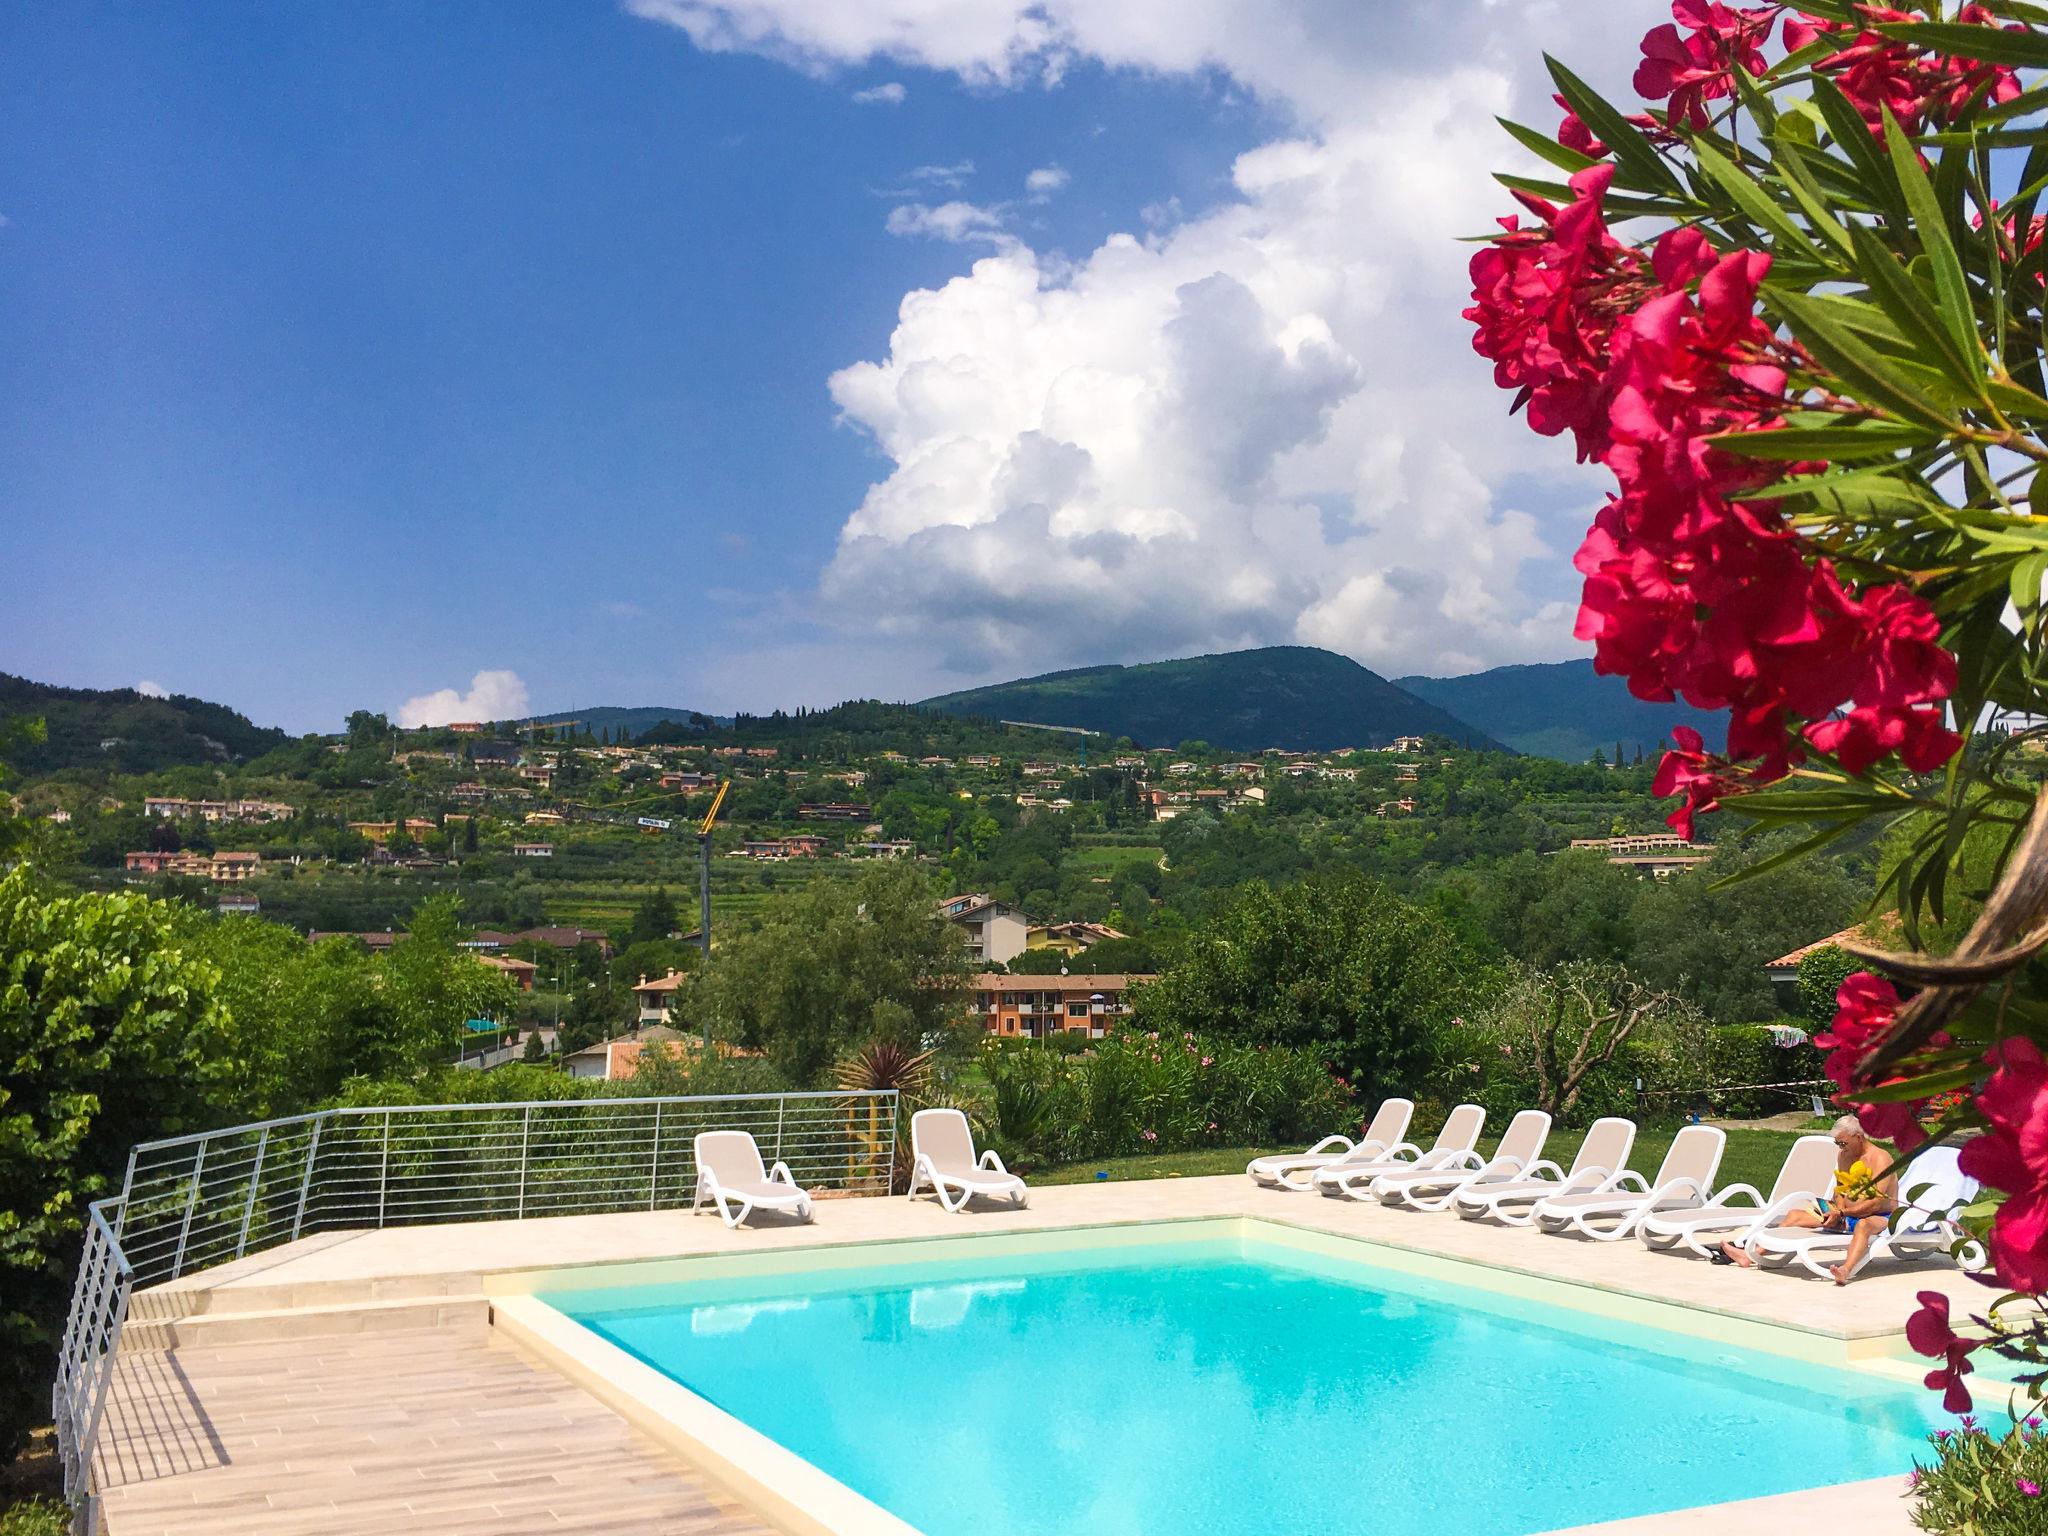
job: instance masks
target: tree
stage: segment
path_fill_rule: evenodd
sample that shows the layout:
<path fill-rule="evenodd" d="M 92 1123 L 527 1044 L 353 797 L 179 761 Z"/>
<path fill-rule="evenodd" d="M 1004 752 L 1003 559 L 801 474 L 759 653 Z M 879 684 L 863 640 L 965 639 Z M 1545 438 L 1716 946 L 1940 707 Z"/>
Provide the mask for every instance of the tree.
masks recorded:
<path fill-rule="evenodd" d="M 1532 1078 L 1536 1106 L 1564 1122 L 1572 1120 L 1590 1078 L 1633 1042 L 1656 1037 L 1668 1044 L 1680 1035 L 1691 1035 L 1696 1046 L 1704 1042 L 1705 1018 L 1673 994 L 1659 991 L 1619 966 L 1576 961 L 1546 970 L 1519 968 L 1481 1018 L 1480 1030 Z"/>
<path fill-rule="evenodd" d="M 658 887 L 643 898 L 636 908 L 624 939 L 625 946 L 631 946 L 669 940 L 679 929 L 678 908 L 663 887 Z"/>
<path fill-rule="evenodd" d="M 462 838 L 462 848 L 465 853 L 476 853 L 479 847 L 478 816 L 473 812 L 464 818 L 464 828 Z"/>
<path fill-rule="evenodd" d="M 241 1069 L 230 1050 L 217 969 L 183 950 L 184 915 L 136 894 L 62 894 L 24 864 L 0 877 L 0 1096 L 0 1462 L 12 1458 L 47 1415 L 52 1352 L 61 1328 L 87 1204 L 110 1190 L 132 1142 L 198 1128 L 235 1105 Z"/>
<path fill-rule="evenodd" d="M 1253 882 L 1215 919 L 1191 932 L 1157 982 L 1134 993 L 1132 1027 L 1177 1037 L 1184 1032 L 1315 1049 L 1366 1096 L 1410 1091 L 1435 1061 L 1439 1034 L 1479 984 L 1483 968 L 1442 919 L 1349 871 L 1320 874 L 1287 888 Z"/>
<path fill-rule="evenodd" d="M 927 1049 L 959 1025 L 966 997 L 968 962 L 960 929 L 938 917 L 931 885 L 915 867 L 892 863 L 871 865 L 850 881 L 818 881 L 769 900 L 757 925 L 714 951 L 699 1015 L 714 1039 L 764 1049 L 773 1065 L 792 1082 L 803 1086 L 817 1082 L 834 1060 L 856 1048 L 880 1042 L 914 1051 Z"/>
<path fill-rule="evenodd" d="M 1071 968 L 1076 968 L 1077 962 L 1071 960 L 1065 952 L 1056 948 L 1045 947 L 1036 949 L 1027 949 L 1011 959 L 1007 968 L 1012 975 L 1052 975 Z"/>

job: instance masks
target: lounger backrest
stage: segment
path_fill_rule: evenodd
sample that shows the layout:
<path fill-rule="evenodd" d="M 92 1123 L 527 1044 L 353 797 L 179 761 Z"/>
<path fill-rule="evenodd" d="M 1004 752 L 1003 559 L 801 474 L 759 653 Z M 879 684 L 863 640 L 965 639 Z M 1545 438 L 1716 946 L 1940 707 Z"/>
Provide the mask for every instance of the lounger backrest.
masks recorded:
<path fill-rule="evenodd" d="M 1432 1147 L 1433 1152 L 1468 1151 L 1474 1147 L 1483 1128 L 1486 1112 L 1482 1106 L 1474 1104 L 1462 1104 L 1453 1109 L 1440 1130 Z"/>
<path fill-rule="evenodd" d="M 762 1157 L 753 1136 L 744 1130 L 721 1130 L 700 1133 L 693 1139 L 697 1167 L 711 1171 L 720 1182 L 730 1185 L 764 1182 L 766 1176 Z"/>
<path fill-rule="evenodd" d="M 1802 1192 L 1822 1197 L 1828 1193 L 1837 1164 L 1836 1150 L 1830 1135 L 1801 1136 L 1790 1148 L 1769 1194 L 1768 1203 L 1775 1203 L 1789 1195 Z"/>
<path fill-rule="evenodd" d="M 1583 1140 L 1571 1166 L 1569 1177 L 1574 1177 L 1592 1168 L 1600 1168 L 1614 1174 L 1626 1166 L 1637 1130 L 1633 1122 L 1621 1117 L 1602 1117 L 1591 1126 Z"/>
<path fill-rule="evenodd" d="M 1662 1162 L 1653 1184 L 1658 1187 L 1678 1178 L 1689 1178 L 1710 1191 L 1725 1148 L 1726 1134 L 1721 1128 L 1700 1124 L 1691 1124 L 1682 1128 L 1674 1139 Z"/>
<path fill-rule="evenodd" d="M 964 1171 L 974 1169 L 976 1158 L 971 1130 L 964 1113 L 956 1108 L 918 1110 L 912 1117 L 913 1155 L 927 1157 L 935 1168 L 944 1171 Z"/>
<path fill-rule="evenodd" d="M 1390 1098 L 1383 1102 L 1362 1134 L 1361 1141 L 1376 1144 L 1383 1150 L 1395 1146 L 1405 1138 L 1413 1113 L 1413 1102 L 1405 1098 Z"/>
<path fill-rule="evenodd" d="M 1551 1123 L 1551 1115 L 1540 1110 L 1526 1109 L 1516 1114 L 1496 1150 L 1496 1159 L 1512 1158 L 1525 1167 L 1539 1157 Z"/>
<path fill-rule="evenodd" d="M 1894 1228 L 1899 1231 L 1926 1228 L 1946 1219 L 1951 1208 L 1974 1197 L 1980 1186 L 1960 1170 L 1958 1149 L 1951 1147 L 1938 1147 L 1925 1152 L 1910 1162 L 1899 1176 L 1900 1201 L 1907 1207 Z"/>

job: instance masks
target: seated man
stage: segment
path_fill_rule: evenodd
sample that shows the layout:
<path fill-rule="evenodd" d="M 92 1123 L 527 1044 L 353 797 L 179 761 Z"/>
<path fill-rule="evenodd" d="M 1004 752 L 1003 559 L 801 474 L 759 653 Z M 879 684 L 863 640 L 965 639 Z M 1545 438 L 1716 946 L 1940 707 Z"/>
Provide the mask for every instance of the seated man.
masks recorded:
<path fill-rule="evenodd" d="M 1851 1240 L 1845 1260 L 1831 1269 L 1837 1285 L 1845 1285 L 1879 1231 L 1883 1229 L 1897 1203 L 1897 1181 L 1893 1155 L 1871 1141 L 1855 1115 L 1845 1115 L 1836 1121 L 1832 1132 L 1838 1164 L 1828 1197 L 1788 1210 L 1779 1221 L 1782 1226 L 1846 1232 Z M 1722 1244 L 1721 1261 L 1752 1268 L 1754 1259 L 1732 1239 Z"/>

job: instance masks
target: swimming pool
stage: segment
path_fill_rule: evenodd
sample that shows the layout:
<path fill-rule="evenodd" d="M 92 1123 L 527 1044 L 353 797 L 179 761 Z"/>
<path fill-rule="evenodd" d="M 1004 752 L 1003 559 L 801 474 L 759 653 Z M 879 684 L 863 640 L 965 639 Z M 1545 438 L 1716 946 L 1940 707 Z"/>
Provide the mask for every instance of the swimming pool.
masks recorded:
<path fill-rule="evenodd" d="M 542 1300 L 930 1536 L 1093 1536 L 1209 1532 L 1265 1536 L 1369 1529 L 1376 1536 L 1506 1536 L 1903 1472 L 1936 1419 L 1929 1395 L 1864 1374 L 1630 1325 L 1247 1237 L 885 1264 L 542 1294 Z"/>

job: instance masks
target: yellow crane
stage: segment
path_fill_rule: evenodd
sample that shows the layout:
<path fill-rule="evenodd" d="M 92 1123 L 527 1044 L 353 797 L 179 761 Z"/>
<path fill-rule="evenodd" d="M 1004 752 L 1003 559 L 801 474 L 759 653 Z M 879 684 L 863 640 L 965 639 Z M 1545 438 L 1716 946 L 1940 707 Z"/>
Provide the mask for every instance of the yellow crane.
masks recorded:
<path fill-rule="evenodd" d="M 705 961 L 709 961 L 711 945 L 711 867 L 712 835 L 716 820 L 730 787 L 730 780 L 720 780 L 710 805 L 701 822 L 698 833 L 700 858 L 700 917 L 699 942 Z"/>

